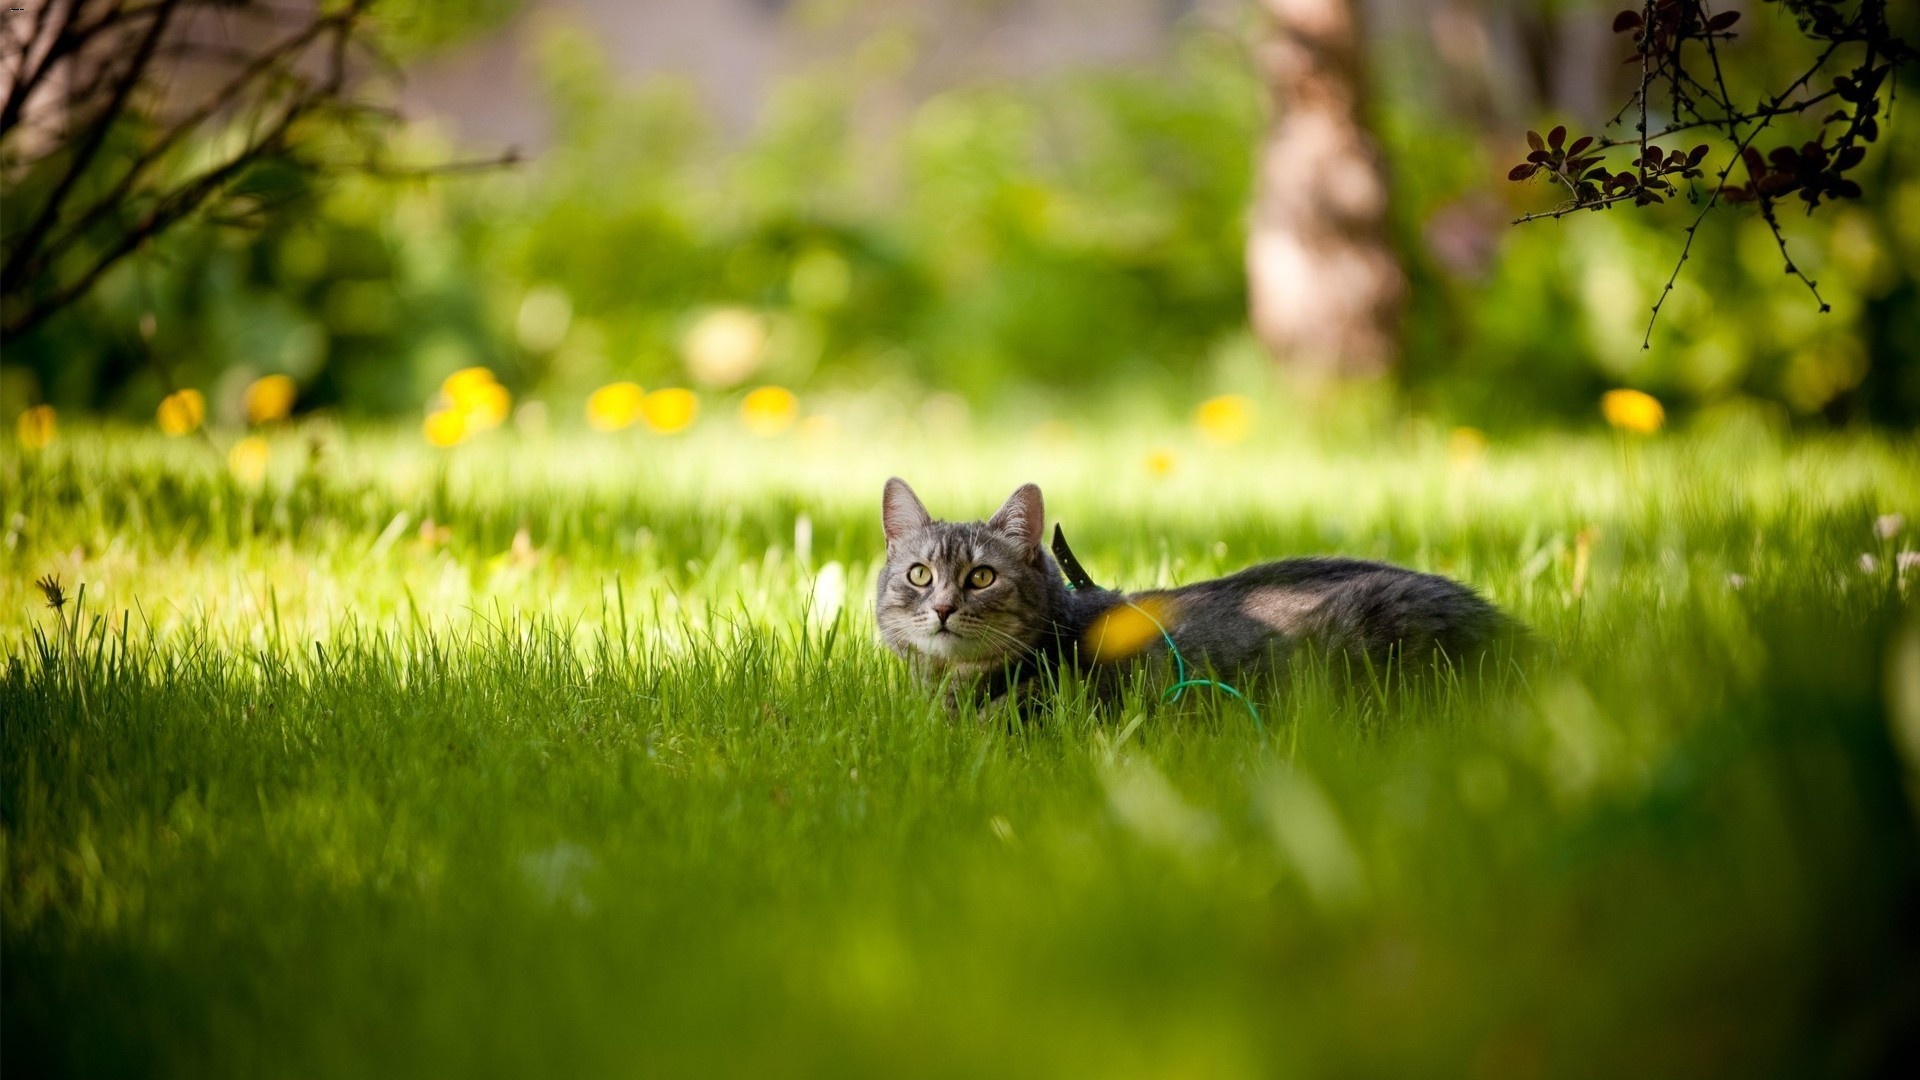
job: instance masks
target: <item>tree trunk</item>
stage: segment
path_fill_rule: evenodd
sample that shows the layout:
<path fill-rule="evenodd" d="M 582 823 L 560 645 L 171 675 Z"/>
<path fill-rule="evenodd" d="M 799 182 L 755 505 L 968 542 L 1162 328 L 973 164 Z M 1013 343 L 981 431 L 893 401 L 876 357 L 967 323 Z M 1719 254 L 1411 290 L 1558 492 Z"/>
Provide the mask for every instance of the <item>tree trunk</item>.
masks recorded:
<path fill-rule="evenodd" d="M 1260 59 L 1271 94 L 1274 118 L 1262 147 L 1247 252 L 1251 321 L 1256 334 L 1279 362 L 1309 374 L 1363 376 L 1382 374 L 1395 364 L 1405 279 L 1387 236 L 1387 188 L 1382 159 L 1364 124 L 1364 70 L 1356 0 L 1263 0 L 1270 22 L 1269 38 L 1261 44 Z"/>

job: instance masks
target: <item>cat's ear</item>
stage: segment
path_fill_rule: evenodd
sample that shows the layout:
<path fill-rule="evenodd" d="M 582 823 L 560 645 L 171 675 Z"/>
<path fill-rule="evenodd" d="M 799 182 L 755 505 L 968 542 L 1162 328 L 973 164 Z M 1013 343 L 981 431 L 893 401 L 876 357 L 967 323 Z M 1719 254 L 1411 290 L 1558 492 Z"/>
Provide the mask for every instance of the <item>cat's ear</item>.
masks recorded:
<path fill-rule="evenodd" d="M 921 502 L 904 480 L 894 476 L 886 482 L 883 493 L 882 520 L 886 541 L 890 547 L 903 536 L 921 529 L 930 524 L 931 518 Z"/>
<path fill-rule="evenodd" d="M 1015 490 L 1005 503 L 988 522 L 988 527 L 1015 541 L 1031 556 L 1040 548 L 1044 527 L 1044 506 L 1041 491 L 1037 485 L 1028 482 Z"/>

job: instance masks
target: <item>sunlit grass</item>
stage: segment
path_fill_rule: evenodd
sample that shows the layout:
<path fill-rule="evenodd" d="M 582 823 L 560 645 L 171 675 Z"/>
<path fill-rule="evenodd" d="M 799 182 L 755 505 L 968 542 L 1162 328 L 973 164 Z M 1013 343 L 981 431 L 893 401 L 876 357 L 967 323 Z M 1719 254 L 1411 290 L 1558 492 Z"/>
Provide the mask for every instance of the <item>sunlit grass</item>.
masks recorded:
<path fill-rule="evenodd" d="M 747 434 L 719 417 L 665 439 L 641 427 L 530 438 L 505 428 L 437 449 L 418 432 L 287 425 L 235 443 L 67 425 L 42 449 L 0 451 L 4 863 L 5 1041 L 10 1072 L 118 1075 L 712 1073 L 1030 1075 L 1683 1075 L 1869 1071 L 1893 1049 L 1916 985 L 1904 915 L 1920 882 L 1913 813 L 1889 730 L 1895 651 L 1920 571 L 1901 569 L 1920 510 L 1920 453 L 1867 436 L 1781 443 L 1760 429 L 1502 443 L 1418 429 L 1331 443 L 1266 421 L 1229 446 L 1201 423 L 927 433 L 902 425 Z M 1532 626 L 1541 648 L 1521 665 L 1424 689 L 1360 688 L 1307 670 L 1259 710 L 1201 691 L 1165 707 L 1143 686 L 1101 713 L 1070 683 L 1051 712 L 1019 728 L 948 717 L 871 638 L 880 485 L 906 475 L 940 516 L 985 516 L 1021 481 L 1038 481 L 1089 571 L 1105 585 L 1165 586 L 1285 555 L 1339 551 L 1461 576 Z M 49 608 L 41 576 L 58 576 L 63 606 Z"/>

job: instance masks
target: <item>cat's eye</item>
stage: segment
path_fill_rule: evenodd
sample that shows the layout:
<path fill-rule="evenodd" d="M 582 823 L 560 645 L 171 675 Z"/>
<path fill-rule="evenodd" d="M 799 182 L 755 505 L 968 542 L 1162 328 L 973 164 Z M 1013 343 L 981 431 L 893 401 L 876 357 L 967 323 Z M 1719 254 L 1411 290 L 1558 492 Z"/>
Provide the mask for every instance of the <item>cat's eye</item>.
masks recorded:
<path fill-rule="evenodd" d="M 992 583 L 996 577 L 995 571 L 991 567 L 981 566 L 974 569 L 969 575 L 967 580 L 969 585 L 974 588 L 984 588 Z"/>
<path fill-rule="evenodd" d="M 924 564 L 914 564 L 906 571 L 906 578 L 913 586 L 924 587 L 930 584 L 933 575 L 930 567 Z"/>

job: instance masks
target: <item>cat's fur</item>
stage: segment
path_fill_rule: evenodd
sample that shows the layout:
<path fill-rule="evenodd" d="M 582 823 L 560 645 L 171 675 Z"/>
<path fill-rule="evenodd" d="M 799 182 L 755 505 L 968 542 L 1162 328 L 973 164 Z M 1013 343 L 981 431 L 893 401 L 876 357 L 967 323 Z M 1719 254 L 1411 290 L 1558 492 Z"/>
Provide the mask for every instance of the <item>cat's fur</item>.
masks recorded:
<path fill-rule="evenodd" d="M 1096 663 L 1087 639 L 1105 615 L 1130 601 L 1159 614 L 1191 671 L 1233 681 L 1271 677 L 1306 646 L 1354 671 L 1427 671 L 1439 655 L 1453 662 L 1473 661 L 1514 627 L 1510 620 L 1468 587 L 1439 576 L 1357 559 L 1329 557 L 1296 558 L 1257 565 L 1225 577 L 1170 589 L 1127 594 L 1105 589 L 1071 590 L 1043 545 L 1044 505 L 1038 486 L 1025 484 L 986 522 L 934 521 L 905 482 L 895 477 L 884 486 L 882 518 L 888 552 L 876 586 L 876 615 L 881 639 L 925 680 L 988 701 L 1046 684 L 1041 675 L 1069 666 L 1109 689 L 1132 663 L 1166 663 L 1167 647 L 1156 631 L 1140 650 L 1119 661 Z M 993 570 L 993 582 L 971 588 L 967 576 L 982 566 Z M 932 571 L 925 586 L 908 580 L 916 564 Z"/>

